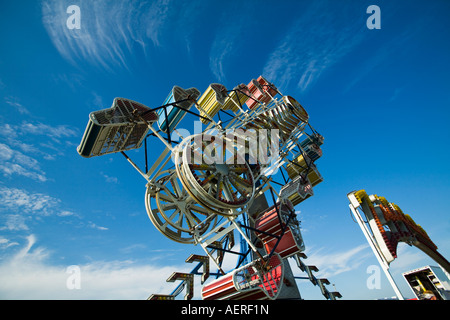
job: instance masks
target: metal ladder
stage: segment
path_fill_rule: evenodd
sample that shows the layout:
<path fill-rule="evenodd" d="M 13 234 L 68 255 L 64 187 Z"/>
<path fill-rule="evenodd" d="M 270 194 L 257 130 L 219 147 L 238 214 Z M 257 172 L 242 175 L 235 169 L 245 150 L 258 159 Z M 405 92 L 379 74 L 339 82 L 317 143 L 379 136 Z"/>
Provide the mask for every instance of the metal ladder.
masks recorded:
<path fill-rule="evenodd" d="M 186 293 L 184 297 L 185 300 L 190 300 L 193 298 L 194 286 L 194 275 L 201 275 L 201 282 L 202 284 L 207 280 L 210 275 L 221 276 L 221 273 L 209 273 L 209 257 L 195 254 L 191 254 L 186 260 L 187 263 L 199 262 L 190 273 L 175 272 L 165 281 L 169 282 L 173 282 L 180 280 L 181 282 L 171 294 L 153 294 L 149 296 L 148 300 L 173 300 L 186 288 Z M 308 277 L 298 277 L 303 279 L 307 278 L 312 282 L 314 286 L 318 285 L 324 297 L 329 300 L 336 300 L 336 298 L 342 298 L 342 295 L 336 291 L 329 291 L 325 286 L 330 284 L 329 280 L 325 278 L 317 278 L 313 272 L 318 272 L 319 270 L 315 265 L 307 265 L 300 259 L 305 259 L 308 257 L 303 253 L 299 253 L 293 256 L 300 270 L 306 273 Z M 200 272 L 200 267 L 203 270 Z"/>
<path fill-rule="evenodd" d="M 147 300 L 174 300 L 186 287 L 186 293 L 183 300 L 190 300 L 193 298 L 194 290 L 194 275 L 201 275 L 201 284 L 203 284 L 211 274 L 209 271 L 209 257 L 195 254 L 191 254 L 185 261 L 187 263 L 199 262 L 193 269 L 190 273 L 175 272 L 165 281 L 170 282 L 174 282 L 181 279 L 181 282 L 175 289 L 171 294 L 153 294 L 149 296 Z M 202 266 L 203 268 L 202 272 L 198 272 Z M 214 273 L 211 275 L 223 275 Z"/>
<path fill-rule="evenodd" d="M 320 270 L 314 265 L 306 265 L 301 259 L 305 259 L 308 257 L 303 253 L 298 253 L 293 256 L 300 270 L 307 273 L 307 278 L 315 285 L 319 285 L 321 291 L 325 298 L 329 300 L 336 300 L 336 298 L 342 298 L 342 295 L 336 291 L 331 292 L 324 286 L 330 284 L 329 280 L 325 278 L 318 278 L 312 273 Z"/>

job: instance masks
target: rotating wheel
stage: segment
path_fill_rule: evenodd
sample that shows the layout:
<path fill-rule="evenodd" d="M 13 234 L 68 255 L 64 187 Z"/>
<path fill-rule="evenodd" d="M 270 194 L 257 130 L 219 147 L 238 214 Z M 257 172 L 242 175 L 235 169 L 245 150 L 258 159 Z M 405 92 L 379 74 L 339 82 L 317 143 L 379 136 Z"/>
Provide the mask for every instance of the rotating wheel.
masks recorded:
<path fill-rule="evenodd" d="M 227 137 L 218 137 L 205 134 L 191 136 L 185 139 L 179 146 L 178 153 L 175 158 L 175 162 L 177 173 L 184 187 L 196 201 L 212 211 L 221 215 L 230 216 L 238 215 L 243 212 L 252 201 L 254 196 L 255 186 L 252 169 L 245 159 L 245 150 L 236 143 L 235 136 Z"/>
<path fill-rule="evenodd" d="M 307 123 L 309 119 L 309 116 L 307 112 L 297 100 L 290 96 L 283 96 L 283 102 L 284 102 L 286 106 L 288 106 L 291 111 L 292 109 L 291 113 L 293 112 L 298 118 L 301 122 Z"/>
<path fill-rule="evenodd" d="M 187 193 L 178 180 L 175 170 L 170 170 L 161 173 L 161 177 L 152 184 L 148 184 L 145 198 L 146 209 L 149 217 L 152 222 L 159 231 L 172 240 L 182 243 L 195 243 L 195 237 L 201 235 L 215 226 L 217 222 L 217 215 L 212 214 L 209 210 L 201 206 Z"/>

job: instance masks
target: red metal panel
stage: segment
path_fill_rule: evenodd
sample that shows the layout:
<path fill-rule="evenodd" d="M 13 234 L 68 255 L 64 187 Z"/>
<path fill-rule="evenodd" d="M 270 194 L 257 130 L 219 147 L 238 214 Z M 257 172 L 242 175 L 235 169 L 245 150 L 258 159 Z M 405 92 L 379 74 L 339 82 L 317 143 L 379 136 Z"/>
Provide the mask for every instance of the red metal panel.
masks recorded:
<path fill-rule="evenodd" d="M 273 268 L 266 273 L 263 277 L 263 283 L 259 286 L 266 291 L 269 297 L 274 298 L 278 295 L 279 291 L 280 285 L 284 277 L 283 272 L 281 265 L 276 266 L 278 267 Z M 275 262 L 277 264 L 281 264 L 280 258 L 276 255 L 271 256 L 271 262 Z"/>
<path fill-rule="evenodd" d="M 254 78 L 247 86 L 252 97 L 252 98 L 248 99 L 246 103 L 250 109 L 254 108 L 258 102 L 268 103 L 277 93 L 275 86 L 267 81 L 263 76 L 259 76 L 256 80 Z"/>
<path fill-rule="evenodd" d="M 233 282 L 233 278 L 231 274 L 230 275 L 226 275 L 218 279 L 207 285 L 202 288 L 202 296 L 203 300 L 219 300 L 225 297 L 233 294 L 237 294 L 238 292 L 234 286 Z"/>
<path fill-rule="evenodd" d="M 296 253 L 300 251 L 301 249 L 293 235 L 290 226 L 287 230 L 277 245 L 277 238 L 272 238 L 271 240 L 264 243 L 265 248 L 266 252 L 270 253 L 276 245 L 275 252 L 279 254 L 283 258 L 289 257 Z"/>
<path fill-rule="evenodd" d="M 275 206 L 256 220 L 255 224 L 255 228 L 262 231 L 271 234 L 267 234 L 260 232 L 256 232 L 257 237 L 262 241 L 268 254 L 275 248 L 275 252 L 279 254 L 283 258 L 288 257 L 302 250 L 302 241 L 296 237 L 292 229 L 293 225 L 289 224 L 287 226 L 285 232 L 279 242 L 275 236 L 281 236 L 285 225 L 285 221 L 280 221 Z M 280 211 L 284 209 L 283 205 L 278 207 Z M 280 213 L 280 217 L 284 215 Z"/>
<path fill-rule="evenodd" d="M 264 261 L 258 259 L 210 283 L 202 288 L 202 298 L 205 300 L 258 300 L 275 299 L 277 296 L 283 283 L 284 276 L 283 273 L 283 264 L 279 255 L 275 254 L 268 260 Z"/>

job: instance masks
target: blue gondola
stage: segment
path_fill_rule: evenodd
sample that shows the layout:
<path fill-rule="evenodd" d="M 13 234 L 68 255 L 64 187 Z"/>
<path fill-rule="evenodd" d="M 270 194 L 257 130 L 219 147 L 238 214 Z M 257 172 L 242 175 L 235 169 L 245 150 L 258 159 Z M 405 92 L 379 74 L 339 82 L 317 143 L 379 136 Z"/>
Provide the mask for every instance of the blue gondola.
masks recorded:
<path fill-rule="evenodd" d="M 200 94 L 199 90 L 195 88 L 183 89 L 178 86 L 174 86 L 170 93 L 164 102 L 163 105 L 174 103 L 180 101 L 180 102 L 176 104 L 178 107 L 172 105 L 159 109 L 158 112 L 159 119 L 157 122 L 159 127 L 161 131 L 167 133 L 168 129 L 171 132 L 185 116 L 186 112 L 185 110 L 189 110 L 198 98 Z M 167 119 L 165 118 L 167 113 Z"/>

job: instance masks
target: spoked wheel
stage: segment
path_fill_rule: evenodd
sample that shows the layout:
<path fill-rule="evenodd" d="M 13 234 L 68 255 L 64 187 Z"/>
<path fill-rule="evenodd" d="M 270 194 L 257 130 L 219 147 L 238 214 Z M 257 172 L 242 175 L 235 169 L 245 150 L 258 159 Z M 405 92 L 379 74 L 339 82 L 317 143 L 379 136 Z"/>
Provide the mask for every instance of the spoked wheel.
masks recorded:
<path fill-rule="evenodd" d="M 217 215 L 200 205 L 188 194 L 179 181 L 175 170 L 171 170 L 161 173 L 160 177 L 153 184 L 148 184 L 146 194 L 146 207 L 149 218 L 159 231 L 172 240 L 182 243 L 195 243 L 195 237 L 201 235 L 215 226 L 217 222 Z"/>
<path fill-rule="evenodd" d="M 300 103 L 292 97 L 290 96 L 283 96 L 283 101 L 286 106 L 290 109 L 291 113 L 293 112 L 301 122 L 308 123 L 309 117 L 309 116 L 306 110 L 302 107 Z"/>
<path fill-rule="evenodd" d="M 187 137 L 179 146 L 178 153 L 175 158 L 175 161 L 177 173 L 183 185 L 192 197 L 199 203 L 216 213 L 227 216 L 232 216 L 241 214 L 253 200 L 255 189 L 255 184 L 252 169 L 245 159 L 245 150 L 236 145 L 234 137 L 221 137 L 204 134 Z"/>

